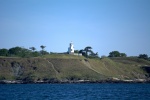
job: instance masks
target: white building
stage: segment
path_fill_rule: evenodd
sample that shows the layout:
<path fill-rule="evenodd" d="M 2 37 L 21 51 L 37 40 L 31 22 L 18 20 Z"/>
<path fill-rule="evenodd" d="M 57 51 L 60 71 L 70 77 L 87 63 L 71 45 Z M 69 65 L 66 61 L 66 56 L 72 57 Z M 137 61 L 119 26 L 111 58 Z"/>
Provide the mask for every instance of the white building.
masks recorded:
<path fill-rule="evenodd" d="M 70 54 L 74 54 L 74 46 L 72 42 L 69 44 L 68 53 Z"/>

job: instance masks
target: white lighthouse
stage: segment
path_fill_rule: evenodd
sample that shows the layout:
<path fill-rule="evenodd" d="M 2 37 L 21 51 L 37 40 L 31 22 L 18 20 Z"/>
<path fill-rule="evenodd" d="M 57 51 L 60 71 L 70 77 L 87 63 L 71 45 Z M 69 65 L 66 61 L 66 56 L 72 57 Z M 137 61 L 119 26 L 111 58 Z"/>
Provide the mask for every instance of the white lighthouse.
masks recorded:
<path fill-rule="evenodd" d="M 72 42 L 69 44 L 68 53 L 70 54 L 74 54 L 74 46 Z"/>

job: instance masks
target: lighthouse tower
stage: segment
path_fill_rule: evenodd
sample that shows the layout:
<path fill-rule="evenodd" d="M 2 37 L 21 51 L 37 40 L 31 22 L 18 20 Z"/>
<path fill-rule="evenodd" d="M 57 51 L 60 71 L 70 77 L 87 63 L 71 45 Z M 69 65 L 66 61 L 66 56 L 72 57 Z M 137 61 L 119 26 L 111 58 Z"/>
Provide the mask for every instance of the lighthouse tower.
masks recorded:
<path fill-rule="evenodd" d="M 74 54 L 74 46 L 72 42 L 69 44 L 68 53 L 70 54 Z"/>

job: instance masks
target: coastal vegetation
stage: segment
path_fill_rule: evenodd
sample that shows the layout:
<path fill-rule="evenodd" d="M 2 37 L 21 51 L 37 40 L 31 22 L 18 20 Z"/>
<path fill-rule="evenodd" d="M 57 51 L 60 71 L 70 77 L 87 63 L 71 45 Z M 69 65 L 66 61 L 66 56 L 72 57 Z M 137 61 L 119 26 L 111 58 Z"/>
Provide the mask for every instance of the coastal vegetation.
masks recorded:
<path fill-rule="evenodd" d="M 47 47 L 43 45 L 40 46 L 41 50 L 40 51 L 36 51 L 36 48 L 34 47 L 29 47 L 29 49 L 22 47 L 18 47 L 20 46 L 13 47 L 9 49 L 4 48 L 0 49 L 0 56 L 3 57 L 20 57 L 25 58 L 34 57 L 38 57 L 46 55 L 49 55 L 54 57 L 54 53 L 56 57 L 58 53 L 59 54 L 67 54 L 67 52 L 61 53 L 48 52 L 45 50 L 43 50 Z M 95 53 L 92 51 L 92 47 L 90 46 L 88 46 L 83 49 L 79 50 L 75 50 L 74 53 L 81 53 L 84 57 L 89 58 L 100 58 L 97 51 L 97 53 Z M 105 57 L 127 57 L 127 54 L 125 53 L 121 53 L 118 51 L 113 51 L 111 52 L 110 52 L 108 56 L 102 56 L 102 58 Z M 139 54 L 139 55 L 135 57 L 143 59 L 147 60 L 150 60 L 150 56 L 149 58 L 147 54 Z"/>
<path fill-rule="evenodd" d="M 141 79 L 145 81 L 145 80 L 149 80 L 150 72 L 150 61 L 143 59 L 132 57 L 121 57 L 93 58 L 86 58 L 83 56 L 78 56 L 66 54 L 49 54 L 44 56 L 27 58 L 13 57 L 0 57 L 0 80 L 4 80 L 19 81 L 27 83 L 36 82 L 51 82 L 49 83 L 58 82 L 65 82 L 80 81 L 82 80 L 90 82 L 112 80 L 136 80 Z"/>
<path fill-rule="evenodd" d="M 0 49 L 0 56 L 11 57 L 21 57 L 25 58 L 30 57 L 37 57 L 43 55 L 50 54 L 48 52 L 43 49 L 47 46 L 40 45 L 42 46 L 40 46 L 42 50 L 40 51 L 36 51 L 36 48 L 34 47 L 29 47 L 29 49 L 22 47 L 18 47 L 20 46 L 13 47 L 9 49 L 4 49 L 6 48 Z"/>
<path fill-rule="evenodd" d="M 120 81 L 124 80 L 129 81 L 137 81 L 135 80 L 149 81 L 150 79 L 150 62 L 148 56 L 149 55 L 143 54 L 138 55 L 140 56 L 134 57 L 127 57 L 126 53 L 121 53 L 117 51 L 114 51 L 110 52 L 108 58 L 107 56 L 100 58 L 97 53 L 92 52 L 92 47 L 88 46 L 81 50 L 76 50 L 76 52 L 84 54 L 82 55 L 84 56 L 72 55 L 65 53 L 60 54 L 58 53 L 50 53 L 44 50 L 45 46 L 41 45 L 43 46 L 40 46 L 42 50 L 37 52 L 35 47 L 31 47 L 28 49 L 20 47 L 15 47 L 8 49 L 0 49 L 0 80 L 3 81 L 8 80 L 27 83 L 30 83 L 35 82 L 33 83 L 42 82 L 51 82 L 49 83 L 58 82 L 89 82 Z"/>

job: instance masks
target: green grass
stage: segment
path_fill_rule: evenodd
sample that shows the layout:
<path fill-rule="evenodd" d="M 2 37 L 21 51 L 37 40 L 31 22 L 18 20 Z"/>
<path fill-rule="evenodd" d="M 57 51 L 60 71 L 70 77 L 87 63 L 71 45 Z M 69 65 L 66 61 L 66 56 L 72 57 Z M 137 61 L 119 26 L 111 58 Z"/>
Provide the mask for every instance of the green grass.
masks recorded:
<path fill-rule="evenodd" d="M 52 64 L 53 62 L 53 64 L 55 68 L 58 72 L 59 73 L 58 76 L 59 78 L 64 79 L 72 79 L 70 78 L 74 79 L 72 78 L 77 79 L 94 79 L 92 80 L 96 79 L 100 79 L 104 76 L 99 75 L 101 74 L 96 73 L 92 70 L 91 70 L 82 63 L 82 59 L 48 59 Z"/>
<path fill-rule="evenodd" d="M 100 60 L 95 60 L 91 59 L 89 60 L 93 68 L 103 75 L 110 77 L 116 77 L 122 79 L 130 79 L 139 78 L 143 78 L 147 77 L 145 75 L 148 73 L 144 73 L 146 72 L 142 70 L 141 67 L 145 65 L 150 65 L 150 62 L 142 59 L 136 58 L 137 59 L 131 58 L 110 58 L 112 59 L 108 58 L 104 58 Z"/>
<path fill-rule="evenodd" d="M 117 77 L 115 78 L 126 79 L 144 78 L 150 73 L 148 73 L 142 69 L 142 66 L 146 66 L 144 65 L 150 66 L 150 61 L 142 60 L 144 59 L 135 58 L 131 58 L 127 57 L 123 58 L 108 58 L 98 59 L 96 58 L 88 59 L 82 56 L 78 56 L 65 54 L 52 54 L 48 55 L 45 55 L 41 57 L 26 58 L 22 58 L 14 57 L 16 58 L 10 57 L 0 57 L 0 79 L 4 79 L 13 80 L 17 77 L 22 78 L 33 78 L 33 80 L 53 79 L 64 80 L 76 80 L 80 79 L 91 80 L 100 80 L 108 78 Z M 13 70 L 17 70 L 17 68 L 21 68 L 21 73 L 16 74 Z M 13 61 L 20 65 L 18 65 L 12 66 Z M 19 76 L 14 76 L 17 75 Z"/>
<path fill-rule="evenodd" d="M 41 57 L 46 58 L 57 58 L 70 59 L 83 59 L 85 57 L 81 56 L 74 55 L 64 54 L 50 54 L 48 55 L 44 55 Z"/>

